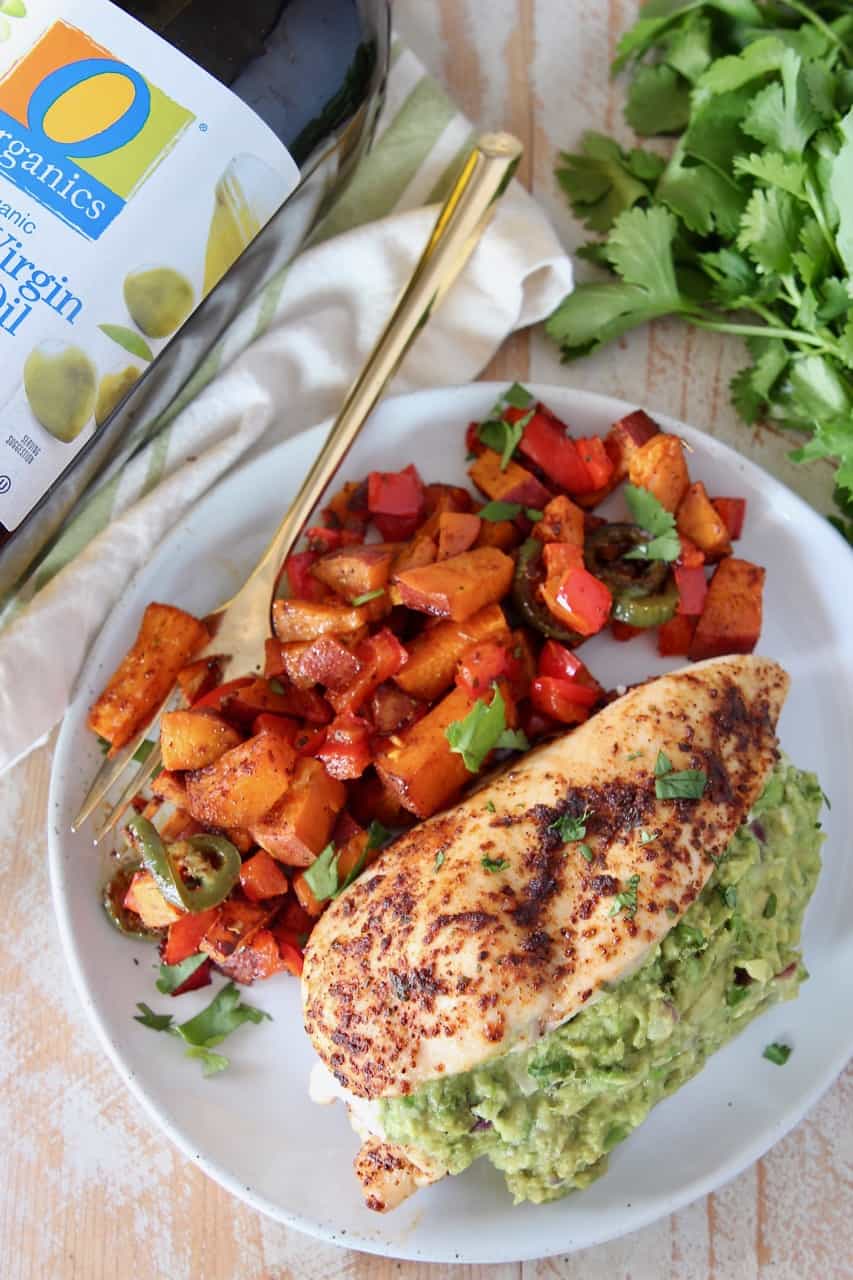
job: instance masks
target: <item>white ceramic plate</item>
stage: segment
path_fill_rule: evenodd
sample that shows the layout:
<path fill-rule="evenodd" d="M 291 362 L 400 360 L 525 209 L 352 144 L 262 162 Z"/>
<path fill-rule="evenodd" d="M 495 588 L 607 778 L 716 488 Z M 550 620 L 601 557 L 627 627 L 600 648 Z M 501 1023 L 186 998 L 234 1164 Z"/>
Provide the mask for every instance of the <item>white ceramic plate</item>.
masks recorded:
<path fill-rule="evenodd" d="M 761 652 L 783 662 L 794 678 L 780 728 L 782 744 L 797 763 L 817 770 L 832 801 L 823 873 L 807 915 L 803 949 L 811 977 L 797 1001 L 773 1009 L 711 1060 L 699 1077 L 657 1108 L 643 1126 L 613 1153 L 609 1172 L 587 1190 L 550 1205 L 512 1207 L 499 1175 L 486 1162 L 423 1192 L 386 1218 L 365 1210 L 350 1166 L 357 1144 L 343 1108 L 312 1106 L 306 1092 L 312 1053 L 301 1028 L 297 983 L 285 974 L 255 986 L 246 997 L 272 1014 L 274 1021 L 242 1029 L 225 1044 L 232 1068 L 207 1081 L 174 1041 L 133 1021 L 137 1000 L 163 1011 L 171 1004 L 154 989 L 156 958 L 150 947 L 125 941 L 103 921 L 98 896 L 102 862 L 87 833 L 72 835 L 68 825 L 102 757 L 84 725 L 87 707 L 132 642 L 145 604 L 155 598 L 203 614 L 238 585 L 319 448 L 325 427 L 299 436 L 229 477 L 188 515 L 132 583 L 92 652 L 57 744 L 50 799 L 50 860 L 55 905 L 63 941 L 80 995 L 111 1058 L 134 1096 L 185 1153 L 224 1186 L 262 1212 L 330 1242 L 403 1258 L 448 1262 L 500 1262 L 568 1252 L 643 1226 L 730 1179 L 780 1138 L 827 1088 L 853 1050 L 853 861 L 848 854 L 853 815 L 850 780 L 853 775 L 853 554 L 824 520 L 763 471 L 706 435 L 663 418 L 695 448 L 689 466 L 713 494 L 746 496 L 749 512 L 739 553 L 768 567 Z M 502 387 L 480 384 L 427 392 L 387 402 L 374 416 L 346 463 L 345 479 L 415 462 L 427 481 L 464 481 L 464 425 L 485 415 Z M 678 664 L 658 660 L 651 637 L 621 645 L 599 638 L 584 647 L 584 658 L 606 686 L 638 679 Z M 563 388 L 538 387 L 536 393 L 581 434 L 601 433 L 634 405 Z M 795 1051 L 782 1069 L 762 1059 L 762 1048 L 773 1039 L 791 1043 Z M 182 997 L 171 1011 L 187 1018 L 212 998 L 212 988 Z"/>

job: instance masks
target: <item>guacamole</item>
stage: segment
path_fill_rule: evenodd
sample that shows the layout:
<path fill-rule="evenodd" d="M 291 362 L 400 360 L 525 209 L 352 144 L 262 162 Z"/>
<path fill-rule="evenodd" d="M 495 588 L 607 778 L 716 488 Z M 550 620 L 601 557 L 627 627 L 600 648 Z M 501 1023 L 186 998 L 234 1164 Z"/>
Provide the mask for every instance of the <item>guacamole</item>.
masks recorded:
<path fill-rule="evenodd" d="M 423 1151 L 455 1174 L 483 1155 L 503 1172 L 516 1201 L 545 1202 L 587 1185 L 606 1170 L 608 1152 L 644 1120 L 651 1108 L 700 1070 L 706 1058 L 770 1005 L 794 997 L 806 975 L 797 948 L 803 915 L 819 873 L 821 836 L 818 819 L 823 797 L 817 779 L 783 761 L 776 766 L 745 824 L 739 828 L 699 898 L 639 969 L 528 1050 L 508 1053 L 470 1072 L 435 1080 L 409 1096 L 382 1100 L 381 1116 L 387 1138 Z"/>

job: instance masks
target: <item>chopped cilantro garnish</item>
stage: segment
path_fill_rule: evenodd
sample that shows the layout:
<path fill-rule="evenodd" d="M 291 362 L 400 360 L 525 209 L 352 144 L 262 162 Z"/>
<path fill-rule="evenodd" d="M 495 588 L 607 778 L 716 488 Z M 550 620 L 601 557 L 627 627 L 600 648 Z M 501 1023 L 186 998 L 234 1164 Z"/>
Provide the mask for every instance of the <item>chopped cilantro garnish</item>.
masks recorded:
<path fill-rule="evenodd" d="M 766 1046 L 763 1052 L 763 1057 L 775 1065 L 782 1066 L 786 1064 L 792 1052 L 791 1046 L 776 1042 L 772 1042 Z"/>
<path fill-rule="evenodd" d="M 505 471 L 523 435 L 525 428 L 534 415 L 535 405 L 533 396 L 518 383 L 513 383 L 494 406 L 488 418 L 480 424 L 477 430 L 477 436 L 483 444 L 501 454 L 500 470 Z M 527 411 L 515 422 L 508 421 L 505 415 L 508 408 Z"/>
<path fill-rule="evenodd" d="M 133 755 L 133 760 L 139 763 L 145 763 L 148 758 L 155 747 L 155 743 L 149 740 L 142 742 Z"/>
<path fill-rule="evenodd" d="M 258 1023 L 270 1019 L 270 1015 L 253 1006 L 243 1003 L 237 985 L 229 982 L 203 1010 L 192 1018 L 180 1024 L 174 1024 L 171 1015 L 158 1015 L 143 1002 L 136 1004 L 141 1013 L 135 1016 L 135 1020 L 155 1031 L 164 1031 L 181 1038 L 187 1046 L 186 1056 L 201 1060 L 205 1076 L 225 1069 L 229 1065 L 227 1057 L 210 1052 L 229 1035 L 246 1022 Z"/>
<path fill-rule="evenodd" d="M 650 491 L 627 483 L 624 487 L 625 498 L 635 522 L 652 536 L 648 542 L 638 546 L 626 554 L 625 559 L 658 560 L 668 562 L 676 560 L 681 552 L 681 544 L 676 528 L 675 518 Z"/>
<path fill-rule="evenodd" d="M 364 593 L 352 599 L 350 603 L 354 607 L 358 607 L 382 596 L 385 594 L 385 588 L 378 588 Z"/>
<path fill-rule="evenodd" d="M 514 519 L 520 514 L 523 506 L 519 503 L 494 500 L 484 505 L 477 513 L 481 519 L 491 522 L 496 522 Z"/>
<path fill-rule="evenodd" d="M 492 800 L 488 800 L 485 805 L 487 811 L 493 814 L 496 812 L 496 806 Z"/>
<path fill-rule="evenodd" d="M 368 828 L 367 852 L 381 847 L 393 839 L 393 833 L 386 828 L 379 820 L 373 819 Z"/>
<path fill-rule="evenodd" d="M 339 880 L 337 862 L 338 854 L 334 844 L 330 842 L 303 873 L 303 879 L 310 889 L 318 903 L 329 900 L 337 893 L 339 886 Z"/>
<path fill-rule="evenodd" d="M 655 792 L 658 799 L 700 798 L 703 793 L 707 782 L 706 771 L 693 769 L 673 771 L 671 762 L 663 751 L 659 751 L 654 768 L 655 778 Z"/>
<path fill-rule="evenodd" d="M 735 885 L 718 885 L 718 890 L 720 897 L 725 905 L 731 909 L 736 908 L 738 900 L 737 889 Z"/>
<path fill-rule="evenodd" d="M 487 705 L 482 699 L 477 699 L 471 710 L 462 720 L 451 723 L 445 730 L 445 736 L 452 750 L 462 756 L 466 769 L 472 773 L 478 772 L 490 752 L 495 749 L 525 750 L 529 744 L 523 732 L 506 728 L 506 705 L 500 690 L 496 688 L 491 703 Z"/>
<path fill-rule="evenodd" d="M 490 873 L 496 873 L 504 870 L 508 868 L 510 864 L 505 858 L 493 859 L 487 855 L 483 855 L 481 859 L 481 864 L 486 871 Z"/>
<path fill-rule="evenodd" d="M 445 850 L 440 850 L 435 854 L 434 865 L 435 872 L 439 870 L 445 861 Z"/>
<path fill-rule="evenodd" d="M 183 985 L 205 962 L 207 958 L 204 954 L 200 953 L 190 956 L 186 959 L 174 965 L 161 964 L 156 984 L 157 989 L 164 994 L 171 994 Z"/>
<path fill-rule="evenodd" d="M 728 1007 L 737 1007 L 741 1002 L 747 998 L 749 991 L 748 985 L 740 986 L 734 985 L 726 988 L 725 999 Z"/>
<path fill-rule="evenodd" d="M 646 845 L 655 841 L 659 837 L 660 833 L 659 831 L 652 832 L 644 828 L 640 828 L 639 835 L 640 842 L 642 845 Z"/>
<path fill-rule="evenodd" d="M 578 851 L 587 862 L 591 862 L 594 856 L 591 847 L 585 842 L 582 841 L 578 843 Z"/>
<path fill-rule="evenodd" d="M 574 816 L 567 814 L 560 815 L 555 821 L 550 824 L 548 830 L 555 832 L 563 843 L 580 841 L 585 837 L 587 830 L 587 823 L 592 814 L 587 806 L 579 816 Z"/>
<path fill-rule="evenodd" d="M 654 768 L 655 777 L 660 777 L 672 771 L 672 763 L 663 751 L 659 749 Z"/>
<path fill-rule="evenodd" d="M 613 905 L 609 913 L 611 917 L 616 916 L 622 911 L 631 918 L 635 915 L 638 905 L 638 890 L 640 882 L 640 876 L 636 873 L 628 879 L 626 889 L 616 894 Z"/>

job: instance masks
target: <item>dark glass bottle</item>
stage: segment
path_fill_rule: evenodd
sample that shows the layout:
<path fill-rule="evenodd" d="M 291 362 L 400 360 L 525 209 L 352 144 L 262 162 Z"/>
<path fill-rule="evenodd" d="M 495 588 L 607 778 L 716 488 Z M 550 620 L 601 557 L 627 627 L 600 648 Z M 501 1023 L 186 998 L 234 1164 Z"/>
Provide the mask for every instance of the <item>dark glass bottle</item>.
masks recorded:
<path fill-rule="evenodd" d="M 389 0 L 128 0 L 118 5 L 228 87 L 255 111 L 285 144 L 301 173 L 295 190 L 155 360 L 21 524 L 10 533 L 0 523 L 0 602 L 25 578 L 46 550 L 80 495 L 120 448 L 171 403 L 249 297 L 291 259 L 320 215 L 347 180 L 369 141 L 382 103 L 389 50 Z"/>

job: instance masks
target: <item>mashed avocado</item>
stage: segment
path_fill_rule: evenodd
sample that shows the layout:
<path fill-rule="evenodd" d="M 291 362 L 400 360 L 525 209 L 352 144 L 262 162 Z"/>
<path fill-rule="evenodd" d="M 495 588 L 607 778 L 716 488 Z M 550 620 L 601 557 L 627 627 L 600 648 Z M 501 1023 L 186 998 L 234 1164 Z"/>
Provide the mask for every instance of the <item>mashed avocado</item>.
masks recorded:
<path fill-rule="evenodd" d="M 699 898 L 638 970 L 529 1050 L 507 1054 L 467 1073 L 433 1081 L 410 1096 L 382 1100 L 381 1115 L 387 1137 L 427 1153 L 455 1174 L 483 1155 L 502 1171 L 516 1201 L 545 1202 L 587 1185 L 605 1171 L 608 1152 L 643 1121 L 653 1106 L 700 1070 L 706 1058 L 770 1005 L 794 997 L 806 975 L 797 948 L 803 915 L 819 872 L 821 790 L 815 776 L 782 762 L 775 768 L 745 825 L 739 828 Z"/>

